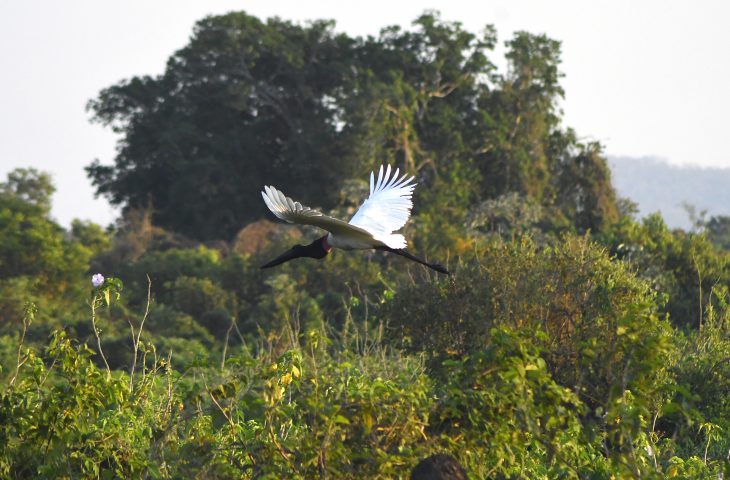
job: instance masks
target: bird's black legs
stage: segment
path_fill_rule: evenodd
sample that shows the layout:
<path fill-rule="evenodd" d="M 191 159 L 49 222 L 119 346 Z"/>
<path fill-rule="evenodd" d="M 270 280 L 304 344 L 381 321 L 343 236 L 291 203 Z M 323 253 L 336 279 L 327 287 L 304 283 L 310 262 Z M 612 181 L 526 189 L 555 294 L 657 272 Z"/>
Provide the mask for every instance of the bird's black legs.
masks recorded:
<path fill-rule="evenodd" d="M 436 263 L 429 263 L 423 260 L 416 257 L 408 252 L 404 249 L 395 249 L 385 246 L 381 247 L 376 247 L 376 249 L 386 251 L 406 258 L 421 264 L 443 274 L 450 275 L 450 273 L 443 265 Z"/>

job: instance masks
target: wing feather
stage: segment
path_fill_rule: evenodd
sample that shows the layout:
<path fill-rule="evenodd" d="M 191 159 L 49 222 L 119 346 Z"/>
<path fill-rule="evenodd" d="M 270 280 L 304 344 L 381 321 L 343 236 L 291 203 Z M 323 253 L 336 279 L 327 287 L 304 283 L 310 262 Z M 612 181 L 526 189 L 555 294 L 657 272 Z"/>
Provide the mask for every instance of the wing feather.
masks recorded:
<path fill-rule="evenodd" d="M 370 232 L 377 238 L 391 235 L 395 231 L 403 227 L 409 218 L 412 207 L 412 193 L 416 184 L 412 183 L 414 177 L 409 177 L 405 174 L 399 178 L 399 168 L 391 175 L 391 166 L 389 164 L 385 170 L 381 165 L 376 182 L 374 171 L 370 176 L 370 196 L 364 202 L 352 218 L 349 223 Z"/>
<path fill-rule="evenodd" d="M 364 235 L 368 238 L 372 238 L 372 233 L 360 227 L 326 215 L 319 212 L 294 201 L 272 186 L 265 186 L 262 195 L 264 202 L 274 215 L 280 219 L 290 223 L 302 224 L 315 226 L 336 234 Z"/>

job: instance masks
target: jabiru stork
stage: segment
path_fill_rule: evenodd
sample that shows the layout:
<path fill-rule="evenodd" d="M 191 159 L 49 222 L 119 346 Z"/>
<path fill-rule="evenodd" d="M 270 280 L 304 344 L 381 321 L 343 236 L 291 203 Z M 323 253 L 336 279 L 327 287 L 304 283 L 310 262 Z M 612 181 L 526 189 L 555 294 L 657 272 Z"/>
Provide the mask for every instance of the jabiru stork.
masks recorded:
<path fill-rule="evenodd" d="M 273 260 L 263 265 L 262 269 L 269 268 L 300 257 L 322 259 L 334 248 L 345 250 L 358 250 L 375 249 L 393 253 L 426 266 L 441 273 L 449 274 L 446 268 L 440 264 L 427 262 L 412 255 L 405 250 L 407 243 L 404 236 L 395 232 L 404 226 L 409 218 L 412 206 L 412 194 L 415 187 L 414 178 L 406 175 L 400 177 L 398 168 L 391 174 L 391 165 L 384 169 L 381 165 L 376 182 L 374 172 L 370 176 L 370 194 L 352 218 L 347 222 L 328 216 L 294 201 L 272 186 L 265 186 L 261 194 L 267 206 L 276 217 L 287 222 L 315 226 L 327 231 L 327 234 L 308 245 L 297 245 Z"/>

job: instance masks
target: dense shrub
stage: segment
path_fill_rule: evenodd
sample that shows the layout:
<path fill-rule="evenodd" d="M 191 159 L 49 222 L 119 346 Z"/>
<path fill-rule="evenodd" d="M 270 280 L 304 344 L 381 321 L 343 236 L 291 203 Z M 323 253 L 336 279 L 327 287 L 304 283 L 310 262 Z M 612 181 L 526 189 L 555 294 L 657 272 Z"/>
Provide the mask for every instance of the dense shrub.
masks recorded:
<path fill-rule="evenodd" d="M 551 478 L 606 475 L 610 469 L 608 463 L 601 453 L 600 442 L 587 442 L 580 419 L 585 412 L 585 407 L 576 394 L 553 380 L 539 351 L 526 331 L 518 333 L 501 327 L 491 329 L 489 346 L 474 350 L 457 360 L 445 360 L 440 372 L 445 379 L 437 387 L 439 401 L 431 417 L 430 431 L 440 433 L 444 439 L 465 452 L 465 463 L 477 478 L 510 478 L 522 476 Z"/>
<path fill-rule="evenodd" d="M 662 472 L 694 478 L 718 468 L 695 457 L 676 457 L 666 438 L 659 446 L 642 433 L 624 455 L 605 456 L 605 436 L 592 437 L 581 423 L 586 407 L 574 392 L 554 381 L 530 333 L 501 327 L 490 331 L 491 345 L 455 360 L 446 360 L 438 377 L 429 376 L 420 356 L 404 356 L 371 341 L 366 353 L 357 353 L 320 329 L 287 336 L 288 349 L 274 357 L 266 347 L 256 356 L 245 349 L 228 356 L 224 366 L 212 367 L 202 353 L 194 363 L 181 364 L 176 352 L 190 353 L 190 345 L 172 342 L 170 355 L 143 345 L 146 362 L 140 363 L 133 382 L 127 372 L 107 372 L 92 361 L 95 351 L 68 339 L 63 331 L 54 333 L 44 353 L 21 346 L 18 370 L 3 371 L 3 387 L 0 393 L 1 445 L 0 470 L 5 477 L 82 478 L 112 477 L 299 478 L 375 479 L 404 478 L 419 459 L 436 452 L 451 452 L 475 478 L 604 478 L 612 476 L 660 479 Z M 624 406 L 631 409 L 630 396 L 623 396 Z M 620 419 L 632 420 L 625 409 Z M 650 446 L 662 453 L 652 457 Z M 280 341 L 269 337 L 272 346 Z"/>
<path fill-rule="evenodd" d="M 607 245 L 611 252 L 621 259 L 629 263 L 639 276 L 649 281 L 654 289 L 666 298 L 666 304 L 662 306 L 662 311 L 667 312 L 673 324 L 684 329 L 700 329 L 704 311 L 718 306 L 715 298 L 711 294 L 714 287 L 730 288 L 730 255 L 726 252 L 718 251 L 704 234 L 671 231 L 659 214 L 653 214 L 638 222 L 627 218 L 599 235 L 598 240 Z"/>
<path fill-rule="evenodd" d="M 590 415 L 600 418 L 627 389 L 647 408 L 656 408 L 660 386 L 667 380 L 666 365 L 670 349 L 668 324 L 658 317 L 656 297 L 647 284 L 634 276 L 624 265 L 609 258 L 606 251 L 585 237 L 566 237 L 554 245 L 538 248 L 528 240 L 517 243 L 492 242 L 479 249 L 468 263 L 458 270 L 451 281 L 424 283 L 400 290 L 384 309 L 384 317 L 393 330 L 392 338 L 412 351 L 425 351 L 433 360 L 434 371 L 439 371 L 439 363 L 445 359 L 460 359 L 491 345 L 493 327 L 507 327 L 534 333 L 533 343 L 541 349 L 551 374 L 559 384 L 570 388 L 589 408 Z"/>
<path fill-rule="evenodd" d="M 491 242 L 476 251 L 474 257 L 455 274 L 452 281 L 423 283 L 402 289 L 384 306 L 383 314 L 392 330 L 392 338 L 409 350 L 426 352 L 434 375 L 448 382 L 455 374 L 439 365 L 444 361 L 462 361 L 488 348 L 495 348 L 494 328 L 506 328 L 527 332 L 556 383 L 569 389 L 586 406 L 581 415 L 582 424 L 593 437 L 603 437 L 606 450 L 622 455 L 635 448 L 636 436 L 646 428 L 646 420 L 657 413 L 665 400 L 664 386 L 670 381 L 666 368 L 671 349 L 668 323 L 659 318 L 657 300 L 647 283 L 636 278 L 624 265 L 609 258 L 605 250 L 584 237 L 564 236 L 560 242 L 539 248 L 527 239 L 519 243 Z"/>
<path fill-rule="evenodd" d="M 129 264 L 119 275 L 124 279 L 128 289 L 132 291 L 131 293 L 142 302 L 146 296 L 147 288 L 146 276 L 150 277 L 155 288 L 155 296 L 164 303 L 170 300 L 172 295 L 171 289 L 178 277 L 188 277 L 199 278 L 212 277 L 220 262 L 220 252 L 201 246 L 195 249 L 181 249 L 175 248 L 162 251 L 154 251 L 143 256 L 137 261 Z"/>
<path fill-rule="evenodd" d="M 296 348 L 276 358 L 265 355 L 256 358 L 245 352 L 228 358 L 226 369 L 216 370 L 201 366 L 189 366 L 195 374 L 187 381 L 173 370 L 166 356 L 142 366 L 133 384 L 124 372 L 107 373 L 90 360 L 94 352 L 85 345 L 74 345 L 63 332 L 55 333 L 45 353 L 23 348 L 23 363 L 17 376 L 6 375 L 0 398 L 1 442 L 0 469 L 5 476 L 90 478 L 99 476 L 134 477 L 149 475 L 161 478 L 198 475 L 208 478 L 252 477 L 261 478 L 390 478 L 402 474 L 415 460 L 414 453 L 423 450 L 423 432 L 431 403 L 430 384 L 417 360 L 388 354 L 359 357 L 343 351 L 331 357 L 319 342 L 328 342 L 314 333 L 308 336 L 309 355 Z"/>
<path fill-rule="evenodd" d="M 726 457 L 730 448 L 730 366 L 730 337 L 727 323 L 718 321 L 718 316 L 711 312 L 707 323 L 701 332 L 693 332 L 687 335 L 678 336 L 679 349 L 670 366 L 675 375 L 677 387 L 673 392 L 672 402 L 668 404 L 660 424 L 672 437 L 677 439 L 676 453 L 685 457 L 692 455 L 711 458 Z"/>
<path fill-rule="evenodd" d="M 221 288 L 214 284 L 210 279 L 206 278 L 199 279 L 191 277 L 179 276 L 172 284 L 167 287 L 171 293 L 171 304 L 176 305 L 179 309 L 197 319 L 201 319 L 205 313 L 217 310 L 229 308 L 231 303 L 229 294 Z"/>

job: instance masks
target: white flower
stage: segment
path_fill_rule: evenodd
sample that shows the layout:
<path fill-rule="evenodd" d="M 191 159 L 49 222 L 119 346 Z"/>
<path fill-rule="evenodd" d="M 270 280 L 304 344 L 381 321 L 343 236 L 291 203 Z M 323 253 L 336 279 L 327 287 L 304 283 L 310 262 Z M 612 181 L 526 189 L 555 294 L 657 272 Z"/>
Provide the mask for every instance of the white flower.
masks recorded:
<path fill-rule="evenodd" d="M 98 273 L 92 276 L 92 285 L 96 288 L 100 287 L 104 282 L 104 277 L 102 274 Z"/>

